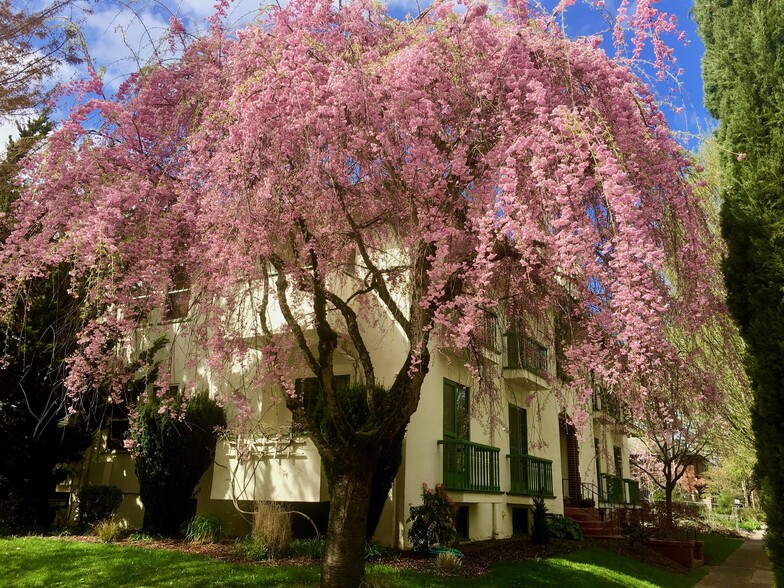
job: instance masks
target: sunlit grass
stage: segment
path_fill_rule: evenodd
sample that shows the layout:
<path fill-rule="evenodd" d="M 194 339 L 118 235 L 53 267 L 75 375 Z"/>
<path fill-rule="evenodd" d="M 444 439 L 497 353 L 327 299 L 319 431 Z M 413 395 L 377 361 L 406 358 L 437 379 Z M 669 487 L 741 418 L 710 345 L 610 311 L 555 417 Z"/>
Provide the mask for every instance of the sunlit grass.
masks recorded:
<path fill-rule="evenodd" d="M 41 538 L 21 538 L 17 539 L 0 539 L 0 574 L 6 587 L 65 587 L 69 588 L 117 586 L 150 587 L 196 587 L 207 586 L 224 587 L 237 586 L 303 588 L 318 585 L 318 570 L 317 566 L 283 567 L 225 563 L 200 556 L 159 549 L 85 543 Z M 368 566 L 367 585 L 382 588 L 461 588 L 498 588 L 566 586 L 570 588 L 617 587 L 691 587 L 705 575 L 705 569 L 695 570 L 685 575 L 668 572 L 610 552 L 592 550 L 575 552 L 568 555 L 535 561 L 503 562 L 495 565 L 488 575 L 472 579 L 440 576 L 398 569 L 383 565 Z M 720 545 L 723 551 L 733 543 L 709 541 L 706 546 Z"/>

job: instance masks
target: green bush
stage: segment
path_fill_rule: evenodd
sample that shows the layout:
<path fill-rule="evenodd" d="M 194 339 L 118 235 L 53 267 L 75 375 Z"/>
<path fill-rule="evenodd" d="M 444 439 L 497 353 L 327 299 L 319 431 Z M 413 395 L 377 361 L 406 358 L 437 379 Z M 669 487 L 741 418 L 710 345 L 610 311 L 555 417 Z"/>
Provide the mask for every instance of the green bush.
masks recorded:
<path fill-rule="evenodd" d="M 236 541 L 234 549 L 236 554 L 240 557 L 247 560 L 256 561 L 270 559 L 270 551 L 264 543 L 255 539 L 251 536 L 245 536 Z"/>
<path fill-rule="evenodd" d="M 427 552 L 433 545 L 446 546 L 451 545 L 456 540 L 456 518 L 458 507 L 446 493 L 442 484 L 437 484 L 433 490 L 429 489 L 426 483 L 422 485 L 422 506 L 411 506 L 409 520 L 411 524 L 408 535 L 414 550 Z"/>
<path fill-rule="evenodd" d="M 313 538 L 309 539 L 296 539 L 292 540 L 289 549 L 289 554 L 294 557 L 306 557 L 314 559 L 320 559 L 324 553 L 326 543 L 324 538 Z"/>
<path fill-rule="evenodd" d="M 531 538 L 535 544 L 542 545 L 549 543 L 550 539 L 550 534 L 547 517 L 548 510 L 543 499 L 541 496 L 533 499 L 533 525 Z"/>
<path fill-rule="evenodd" d="M 556 539 L 568 539 L 578 541 L 583 540 L 583 534 L 582 529 L 574 519 L 558 515 L 549 515 L 547 521 L 548 528 L 550 536 Z"/>
<path fill-rule="evenodd" d="M 144 506 L 143 528 L 145 532 L 167 536 L 175 535 L 192 514 L 194 506 L 192 499 L 196 485 L 213 460 L 217 438 L 217 429 L 226 425 L 225 412 L 203 391 L 186 400 L 177 392 L 147 395 L 139 404 L 131 426 L 132 451 L 135 458 L 135 468 L 139 483 L 141 500 Z"/>
<path fill-rule="evenodd" d="M 203 515 L 198 515 L 189 521 L 185 528 L 185 536 L 188 541 L 194 543 L 213 543 L 219 541 L 224 536 L 224 528 L 222 520 L 216 515 L 211 513 Z"/>
<path fill-rule="evenodd" d="M 102 521 L 111 519 L 116 513 L 123 499 L 123 494 L 120 488 L 110 485 L 97 485 L 95 486 L 87 486 L 81 489 L 78 494 L 79 516 L 80 522 L 88 526 L 92 526 Z"/>

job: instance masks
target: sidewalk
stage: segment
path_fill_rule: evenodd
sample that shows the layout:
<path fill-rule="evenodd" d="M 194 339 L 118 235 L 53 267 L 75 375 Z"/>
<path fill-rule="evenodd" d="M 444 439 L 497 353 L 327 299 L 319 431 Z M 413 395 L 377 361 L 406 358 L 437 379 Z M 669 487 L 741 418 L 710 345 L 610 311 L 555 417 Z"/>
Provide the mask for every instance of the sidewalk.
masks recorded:
<path fill-rule="evenodd" d="M 773 581 L 773 576 L 770 563 L 763 549 L 763 535 L 762 531 L 757 531 L 719 566 L 708 566 L 709 574 L 695 586 L 699 588 L 721 588 L 746 587 L 771 588 Z"/>

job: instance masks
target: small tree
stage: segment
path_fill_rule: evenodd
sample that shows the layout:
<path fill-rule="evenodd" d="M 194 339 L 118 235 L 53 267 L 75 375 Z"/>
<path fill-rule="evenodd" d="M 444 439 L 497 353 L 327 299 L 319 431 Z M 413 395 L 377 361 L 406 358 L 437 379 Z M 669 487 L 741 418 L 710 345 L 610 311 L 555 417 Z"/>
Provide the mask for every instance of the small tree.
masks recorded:
<path fill-rule="evenodd" d="M 445 491 L 442 484 L 437 484 L 433 490 L 429 489 L 426 483 L 422 485 L 422 496 L 423 504 L 419 506 L 412 506 L 410 510 L 410 518 L 411 526 L 408 535 L 415 550 L 427 552 L 433 545 L 450 546 L 456 540 L 456 518 L 458 507 Z"/>
<path fill-rule="evenodd" d="M 548 511 L 543 497 L 540 496 L 533 499 L 533 518 L 532 541 L 539 545 L 544 545 L 550 542 L 550 533 L 548 525 L 547 516 Z"/>
<path fill-rule="evenodd" d="M 135 470 L 140 484 L 140 497 L 145 509 L 143 526 L 146 531 L 168 535 L 175 535 L 192 514 L 191 503 L 197 483 L 210 464 L 214 456 L 218 428 L 226 425 L 225 413 L 206 392 L 197 393 L 184 404 L 182 395 L 178 392 L 172 393 L 168 392 L 160 394 L 149 394 L 138 403 L 131 427 L 131 447 L 135 460 Z"/>

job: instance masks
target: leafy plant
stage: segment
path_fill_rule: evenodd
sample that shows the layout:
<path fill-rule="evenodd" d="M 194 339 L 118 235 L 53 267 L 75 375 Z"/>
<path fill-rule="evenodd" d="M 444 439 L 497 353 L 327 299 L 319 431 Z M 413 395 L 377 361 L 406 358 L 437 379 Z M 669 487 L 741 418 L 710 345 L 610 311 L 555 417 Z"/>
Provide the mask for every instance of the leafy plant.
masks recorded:
<path fill-rule="evenodd" d="M 411 506 L 409 520 L 411 524 L 408 535 L 415 551 L 428 551 L 433 545 L 447 546 L 453 544 L 456 538 L 456 518 L 458 507 L 446 492 L 442 484 L 437 485 L 432 490 L 423 482 L 422 489 L 422 506 Z"/>
<path fill-rule="evenodd" d="M 120 522 L 113 519 L 108 519 L 98 522 L 94 527 L 94 532 L 103 543 L 112 543 L 118 541 L 120 538 L 124 529 L 122 524 Z"/>
<path fill-rule="evenodd" d="M 558 515 L 549 515 L 547 521 L 548 528 L 550 536 L 556 539 L 568 539 L 578 541 L 583 540 L 583 531 L 579 524 L 573 519 Z"/>
<path fill-rule="evenodd" d="M 549 543 L 550 539 L 550 534 L 547 517 L 548 510 L 545 504 L 543 497 L 540 496 L 533 499 L 533 525 L 531 538 L 535 544 L 542 545 Z"/>
<path fill-rule="evenodd" d="M 315 559 L 320 559 L 323 555 L 326 543 L 324 538 L 313 538 L 309 539 L 292 539 L 289 549 L 290 555 L 296 557 L 307 557 Z"/>
<path fill-rule="evenodd" d="M 94 486 L 87 486 L 81 489 L 78 496 L 79 512 L 79 518 L 81 523 L 91 526 L 103 521 L 111 519 L 116 513 L 123 499 L 123 494 L 120 488 L 110 485 L 96 485 Z"/>
<path fill-rule="evenodd" d="M 224 528 L 223 521 L 216 515 L 212 513 L 208 513 L 203 515 L 197 515 L 186 525 L 185 532 L 185 536 L 188 541 L 194 543 L 213 543 L 218 541 L 224 536 Z"/>

